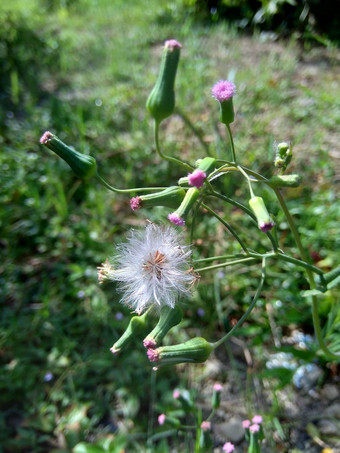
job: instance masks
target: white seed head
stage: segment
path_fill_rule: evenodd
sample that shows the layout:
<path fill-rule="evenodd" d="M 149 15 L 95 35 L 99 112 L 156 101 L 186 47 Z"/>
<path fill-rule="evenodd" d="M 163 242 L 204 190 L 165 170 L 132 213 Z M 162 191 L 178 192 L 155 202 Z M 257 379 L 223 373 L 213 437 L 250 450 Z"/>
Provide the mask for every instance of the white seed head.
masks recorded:
<path fill-rule="evenodd" d="M 191 254 L 190 247 L 183 245 L 181 237 L 172 226 L 161 226 L 151 223 L 143 230 L 131 230 L 127 242 L 117 246 L 117 254 L 113 259 L 113 266 L 106 273 L 106 278 L 119 282 L 118 288 L 122 294 L 121 302 L 133 308 L 139 314 L 153 304 L 160 306 L 167 305 L 173 308 L 178 298 L 188 294 L 197 277 L 189 266 L 189 258 Z"/>

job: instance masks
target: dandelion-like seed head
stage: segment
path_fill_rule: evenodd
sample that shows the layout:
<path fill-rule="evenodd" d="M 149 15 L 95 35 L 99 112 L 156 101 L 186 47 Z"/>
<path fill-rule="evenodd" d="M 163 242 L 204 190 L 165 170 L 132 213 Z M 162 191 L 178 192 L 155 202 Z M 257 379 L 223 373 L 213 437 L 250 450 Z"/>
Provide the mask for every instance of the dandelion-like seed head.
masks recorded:
<path fill-rule="evenodd" d="M 114 267 L 109 268 L 106 262 L 99 270 L 99 280 L 102 281 L 104 277 L 118 282 L 118 289 L 122 294 L 122 302 L 132 308 L 139 314 L 152 305 L 161 307 L 166 305 L 172 308 L 181 296 L 188 296 L 191 288 L 197 277 L 190 267 L 189 260 L 191 253 L 190 247 L 183 245 L 183 241 L 179 233 L 171 226 L 161 226 L 151 223 L 146 226 L 145 230 L 136 231 L 132 230 L 126 243 L 118 245 L 117 254 L 114 258 Z"/>
<path fill-rule="evenodd" d="M 236 92 L 236 88 L 234 84 L 232 82 L 224 80 L 221 80 L 215 84 L 212 89 L 212 95 L 215 99 L 221 103 L 230 99 L 234 96 Z"/>

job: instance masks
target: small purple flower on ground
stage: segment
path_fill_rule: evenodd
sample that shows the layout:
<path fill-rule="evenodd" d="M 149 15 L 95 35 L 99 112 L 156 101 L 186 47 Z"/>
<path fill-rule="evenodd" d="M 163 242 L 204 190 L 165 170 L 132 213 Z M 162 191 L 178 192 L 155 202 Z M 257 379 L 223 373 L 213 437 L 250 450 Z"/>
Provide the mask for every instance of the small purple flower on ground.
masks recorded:
<path fill-rule="evenodd" d="M 53 380 L 53 374 L 51 372 L 47 372 L 44 377 L 44 381 L 47 382 L 51 382 L 49 381 Z"/>
<path fill-rule="evenodd" d="M 195 169 L 193 173 L 188 173 L 189 185 L 194 186 L 199 189 L 200 188 L 202 187 L 206 178 L 206 173 L 199 169 Z"/>
<path fill-rule="evenodd" d="M 212 89 L 212 95 L 217 101 L 222 102 L 226 101 L 230 99 L 234 96 L 236 92 L 236 88 L 234 84 L 231 82 L 225 80 L 221 80 L 214 85 Z"/>
<path fill-rule="evenodd" d="M 115 316 L 116 320 L 122 320 L 124 316 L 123 313 L 119 312 L 117 312 Z"/>
<path fill-rule="evenodd" d="M 201 317 L 205 316 L 205 310 L 202 308 L 198 308 L 197 310 L 197 314 L 200 318 Z"/>

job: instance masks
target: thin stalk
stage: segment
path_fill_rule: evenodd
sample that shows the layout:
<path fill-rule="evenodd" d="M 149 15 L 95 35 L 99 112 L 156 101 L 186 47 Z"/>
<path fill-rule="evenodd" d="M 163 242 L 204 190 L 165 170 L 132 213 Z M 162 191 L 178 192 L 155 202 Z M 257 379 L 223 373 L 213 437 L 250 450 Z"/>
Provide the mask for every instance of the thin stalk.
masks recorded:
<path fill-rule="evenodd" d="M 114 192 L 117 193 L 131 193 L 146 192 L 150 192 L 163 190 L 167 188 L 168 187 L 158 187 L 140 188 L 122 189 L 118 189 L 109 185 L 97 172 L 96 177 L 97 181 L 109 190 Z"/>
<path fill-rule="evenodd" d="M 238 254 L 232 255 L 234 254 L 230 254 L 228 255 L 221 255 L 210 257 L 193 260 L 194 263 L 200 263 L 213 261 L 217 260 L 226 259 L 240 258 L 244 257 L 244 255 Z"/>
<path fill-rule="evenodd" d="M 242 248 L 246 254 L 248 254 L 248 250 L 246 246 L 242 240 L 240 238 L 234 229 L 223 219 L 214 211 L 208 206 L 203 203 L 202 202 L 202 206 L 207 210 L 221 222 L 228 230 L 234 237 L 239 243 Z"/>
<path fill-rule="evenodd" d="M 286 217 L 303 261 L 308 262 L 309 258 L 303 246 L 297 229 L 294 223 L 294 221 L 288 209 L 284 199 L 279 189 L 273 189 L 281 207 Z M 314 329 L 319 345 L 324 354 L 330 358 L 338 360 L 340 359 L 340 354 L 336 354 L 331 352 L 326 345 L 322 336 L 322 332 L 320 322 L 318 311 L 318 305 L 316 296 L 312 294 L 312 314 Z M 311 269 L 307 268 L 306 267 L 306 271 L 310 286 L 311 289 L 315 289 L 316 285 L 314 275 Z"/>
<path fill-rule="evenodd" d="M 201 268 L 194 269 L 194 272 L 200 273 L 206 271 L 220 268 L 234 265 L 244 263 L 248 263 L 252 264 L 258 260 L 258 258 L 250 257 L 246 258 L 245 258 L 218 264 L 205 267 Z"/>
<path fill-rule="evenodd" d="M 153 429 L 153 413 L 156 394 L 156 378 L 157 372 L 151 368 L 150 383 L 151 396 L 149 404 L 149 410 L 147 440 L 147 445 L 148 453 L 152 451 L 153 437 L 152 439 Z"/>
<path fill-rule="evenodd" d="M 244 314 L 231 330 L 224 336 L 221 339 L 214 343 L 212 345 L 215 349 L 225 342 L 233 333 L 247 318 L 253 309 L 257 301 L 260 296 L 265 279 L 266 259 L 267 258 L 263 258 L 262 261 L 261 278 L 257 289 L 252 302 L 247 310 Z"/>
<path fill-rule="evenodd" d="M 250 193 L 252 198 L 255 196 L 252 188 L 251 181 L 248 175 L 243 169 L 241 166 L 237 166 L 237 167 L 239 170 L 245 177 L 247 181 L 249 188 Z"/>
<path fill-rule="evenodd" d="M 230 127 L 230 125 L 228 124 L 226 125 L 230 141 L 231 145 L 232 158 L 234 163 L 236 164 L 236 159 L 235 148 L 233 139 Z"/>
<path fill-rule="evenodd" d="M 184 162 L 174 157 L 168 156 L 162 153 L 159 143 L 159 122 L 155 121 L 154 124 L 154 137 L 156 150 L 160 157 L 170 162 L 178 164 L 190 171 L 194 168 L 193 167 L 187 163 Z"/>

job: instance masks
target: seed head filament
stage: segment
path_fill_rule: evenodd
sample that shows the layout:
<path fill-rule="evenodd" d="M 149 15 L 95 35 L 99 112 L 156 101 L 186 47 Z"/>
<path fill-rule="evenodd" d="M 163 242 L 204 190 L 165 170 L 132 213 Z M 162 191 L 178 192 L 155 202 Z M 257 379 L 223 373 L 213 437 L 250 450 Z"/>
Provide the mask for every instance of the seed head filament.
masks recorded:
<path fill-rule="evenodd" d="M 143 269 L 148 273 L 152 275 L 155 275 L 158 280 L 161 280 L 162 276 L 163 265 L 166 261 L 166 256 L 157 250 L 154 254 L 150 253 L 149 258 L 145 264 L 143 264 Z"/>

